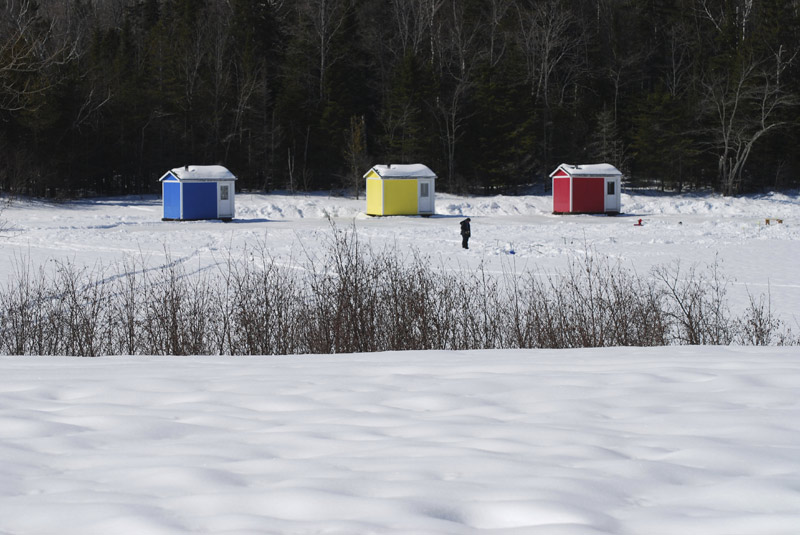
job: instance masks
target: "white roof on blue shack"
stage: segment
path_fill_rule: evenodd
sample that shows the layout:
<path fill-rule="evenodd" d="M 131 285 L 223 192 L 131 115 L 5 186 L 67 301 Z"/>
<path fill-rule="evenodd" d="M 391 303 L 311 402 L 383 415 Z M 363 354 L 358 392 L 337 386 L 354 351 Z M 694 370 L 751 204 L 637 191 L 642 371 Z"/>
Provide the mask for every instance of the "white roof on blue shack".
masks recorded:
<path fill-rule="evenodd" d="M 225 167 L 220 165 L 189 165 L 172 169 L 163 175 L 159 181 L 165 180 L 170 174 L 179 180 L 215 181 L 224 180 L 237 180 L 236 176 Z"/>

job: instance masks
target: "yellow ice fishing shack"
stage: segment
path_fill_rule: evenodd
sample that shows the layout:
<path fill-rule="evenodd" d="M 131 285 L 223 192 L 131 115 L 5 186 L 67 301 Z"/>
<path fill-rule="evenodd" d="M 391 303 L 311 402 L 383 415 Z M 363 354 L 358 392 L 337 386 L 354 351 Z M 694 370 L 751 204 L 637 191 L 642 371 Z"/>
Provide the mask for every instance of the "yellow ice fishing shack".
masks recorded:
<path fill-rule="evenodd" d="M 435 213 L 435 183 L 436 175 L 424 164 L 389 164 L 387 165 L 375 165 L 365 174 L 366 184 L 367 214 L 376 216 L 397 215 L 431 215 Z"/>

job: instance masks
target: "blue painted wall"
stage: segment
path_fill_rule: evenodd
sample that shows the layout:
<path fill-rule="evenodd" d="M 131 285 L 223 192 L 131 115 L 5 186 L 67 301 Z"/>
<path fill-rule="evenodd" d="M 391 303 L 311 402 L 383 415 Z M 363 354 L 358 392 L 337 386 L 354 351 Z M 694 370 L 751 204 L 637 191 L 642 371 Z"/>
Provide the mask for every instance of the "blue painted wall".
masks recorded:
<path fill-rule="evenodd" d="M 214 182 L 205 182 L 203 183 L 183 183 L 183 219 L 213 219 L 217 218 L 217 184 Z"/>
<path fill-rule="evenodd" d="M 168 219 L 180 219 L 180 183 L 172 180 L 165 180 L 163 183 L 163 218 Z"/>

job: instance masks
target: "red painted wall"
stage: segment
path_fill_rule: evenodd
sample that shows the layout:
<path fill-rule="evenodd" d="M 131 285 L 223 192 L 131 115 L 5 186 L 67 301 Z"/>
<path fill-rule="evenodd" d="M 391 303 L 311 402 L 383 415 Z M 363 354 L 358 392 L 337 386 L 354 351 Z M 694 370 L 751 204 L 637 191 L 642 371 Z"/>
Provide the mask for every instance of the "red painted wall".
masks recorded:
<path fill-rule="evenodd" d="M 570 178 L 553 178 L 553 212 L 570 212 Z"/>
<path fill-rule="evenodd" d="M 605 209 L 605 197 L 604 184 L 605 182 L 603 178 L 573 178 L 573 195 L 572 212 L 597 213 L 604 213 Z"/>

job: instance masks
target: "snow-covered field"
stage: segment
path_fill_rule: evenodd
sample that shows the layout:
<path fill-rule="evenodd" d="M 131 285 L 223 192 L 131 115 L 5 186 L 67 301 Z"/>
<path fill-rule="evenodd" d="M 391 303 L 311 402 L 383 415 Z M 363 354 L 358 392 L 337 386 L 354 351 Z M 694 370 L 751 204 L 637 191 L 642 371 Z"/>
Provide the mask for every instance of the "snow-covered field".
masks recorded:
<path fill-rule="evenodd" d="M 0 534 L 122 535 L 202 533 L 207 534 L 465 534 L 796 535 L 800 527 L 800 359 L 796 349 L 678 348 L 541 351 L 425 352 L 293 357 L 97 358 L 0 358 Z"/>
<path fill-rule="evenodd" d="M 283 357 L 0 357 L 0 535 L 22 534 L 444 534 L 793 535 L 800 532 L 800 352 L 797 348 L 669 347 L 608 349 L 393 353 Z M 742 305 L 748 292 L 770 291 L 773 309 L 796 330 L 799 318 L 800 198 L 797 193 L 738 198 L 685 195 L 623 195 L 623 216 L 553 216 L 546 196 L 473 198 L 437 195 L 437 217 L 363 217 L 364 201 L 330 196 L 238 195 L 235 222 L 161 222 L 158 199 L 109 199 L 58 204 L 22 200 L 2 211 L 0 271 L 4 283 L 20 260 L 46 266 L 63 259 L 86 265 L 116 265 L 128 255 L 141 255 L 155 266 L 168 260 L 184 262 L 188 271 L 207 269 L 250 244 L 262 244 L 284 261 L 321 254 L 332 233 L 326 214 L 340 227 L 351 227 L 376 249 L 388 247 L 430 255 L 442 269 L 535 270 L 553 272 L 588 253 L 606 255 L 644 275 L 653 265 L 720 262 L 721 270 L 732 279 L 731 306 Z M 470 215 L 474 234 L 469 252 L 461 250 L 457 221 Z M 784 223 L 765 225 L 765 218 L 781 218 Z"/>
<path fill-rule="evenodd" d="M 18 202 L 0 213 L 8 228 L 0 237 L 4 253 L 0 259 L 0 276 L 11 271 L 20 258 L 37 265 L 67 259 L 92 266 L 112 264 L 129 255 L 145 258 L 154 265 L 163 264 L 167 253 L 171 261 L 184 262 L 188 273 L 223 261 L 230 251 L 241 252 L 244 246 L 265 246 L 272 255 L 292 262 L 318 253 L 332 237 L 328 216 L 340 228 L 356 227 L 359 237 L 378 251 L 388 246 L 403 253 L 416 249 L 444 269 L 473 269 L 482 263 L 488 270 L 498 272 L 510 269 L 550 272 L 563 269 L 571 260 L 580 260 L 589 251 L 603 255 L 645 276 L 651 267 L 680 261 L 682 267 L 703 266 L 719 261 L 721 271 L 731 279 L 730 295 L 732 306 L 745 305 L 747 292 L 758 294 L 770 291 L 773 309 L 785 316 L 800 312 L 800 282 L 797 277 L 800 240 L 800 193 L 731 198 L 705 195 L 622 195 L 623 214 L 618 217 L 583 215 L 555 216 L 550 196 L 461 197 L 437 193 L 436 216 L 374 218 L 364 215 L 365 200 L 324 195 L 274 195 L 240 194 L 236 196 L 236 219 L 229 224 L 218 221 L 162 222 L 159 198 L 121 198 L 53 204 L 36 201 Z M 472 218 L 472 237 L 469 252 L 460 249 L 459 222 L 465 215 Z M 765 225 L 765 218 L 781 218 L 784 223 Z M 643 226 L 633 225 L 642 218 Z"/>

